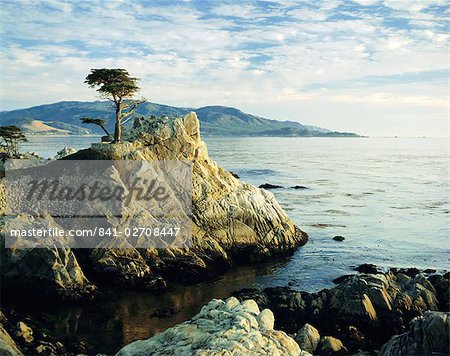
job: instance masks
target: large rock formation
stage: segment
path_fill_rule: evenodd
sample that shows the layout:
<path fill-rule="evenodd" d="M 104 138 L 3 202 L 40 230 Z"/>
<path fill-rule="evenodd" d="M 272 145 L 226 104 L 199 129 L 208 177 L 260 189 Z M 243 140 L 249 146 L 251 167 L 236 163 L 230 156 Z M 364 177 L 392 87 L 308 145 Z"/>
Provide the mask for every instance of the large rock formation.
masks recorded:
<path fill-rule="evenodd" d="M 231 297 L 225 301 L 214 299 L 204 306 L 199 313 L 190 320 L 168 329 L 147 340 L 136 341 L 124 347 L 118 352 L 117 356 L 136 355 L 277 355 L 299 355 L 306 356 L 311 354 L 302 352 L 296 342 L 283 332 L 274 330 L 274 318 L 272 312 L 267 309 L 260 312 L 258 305 L 252 300 L 246 300 L 241 303 L 235 298 Z"/>
<path fill-rule="evenodd" d="M 395 336 L 384 345 L 381 350 L 379 356 L 419 355 L 447 355 L 450 351 L 449 337 L 450 333 L 450 323 L 449 319 L 450 313 L 438 312 L 427 312 L 422 316 L 414 318 L 410 325 L 409 331 L 403 334 Z"/>
<path fill-rule="evenodd" d="M 427 311 L 438 311 L 448 298 L 449 274 L 441 275 L 433 275 L 427 278 L 424 274 L 420 273 L 410 276 L 400 272 L 395 273 L 391 271 L 384 274 L 359 274 L 343 278 L 337 286 L 331 289 L 325 289 L 317 293 L 312 293 L 296 291 L 286 287 L 267 288 L 263 290 L 245 289 L 233 294 L 240 299 L 254 299 L 261 307 L 270 309 L 274 312 L 277 322 L 276 327 L 289 333 L 294 333 L 307 323 L 315 326 L 322 335 L 328 335 L 338 337 L 351 352 L 360 349 L 373 350 L 378 348 L 393 335 L 404 332 L 410 320 L 417 316 L 423 315 Z M 446 285 L 448 290 L 437 291 L 434 285 Z M 301 329 L 298 337 L 303 343 L 307 338 Z"/>
<path fill-rule="evenodd" d="M 100 160 L 189 160 L 193 163 L 192 200 L 192 248 L 136 249 L 129 246 L 122 249 L 71 250 L 67 248 L 50 251 L 32 251 L 3 250 L 1 271 L 8 285 L 14 286 L 17 280 L 35 280 L 43 283 L 40 291 L 58 291 L 63 296 L 77 298 L 93 291 L 94 287 L 85 275 L 87 269 L 96 282 L 106 281 L 148 289 L 159 290 L 165 287 L 168 281 L 180 280 L 184 282 L 192 282 L 208 278 L 240 262 L 253 262 L 291 253 L 299 246 L 307 242 L 307 237 L 289 218 L 276 201 L 271 193 L 240 181 L 209 158 L 205 144 L 200 137 L 199 122 L 194 112 L 182 118 L 172 119 L 166 117 L 136 120 L 133 129 L 124 133 L 125 142 L 121 144 L 94 143 L 91 148 L 64 157 L 64 159 Z M 40 265 L 37 270 L 33 260 Z"/>

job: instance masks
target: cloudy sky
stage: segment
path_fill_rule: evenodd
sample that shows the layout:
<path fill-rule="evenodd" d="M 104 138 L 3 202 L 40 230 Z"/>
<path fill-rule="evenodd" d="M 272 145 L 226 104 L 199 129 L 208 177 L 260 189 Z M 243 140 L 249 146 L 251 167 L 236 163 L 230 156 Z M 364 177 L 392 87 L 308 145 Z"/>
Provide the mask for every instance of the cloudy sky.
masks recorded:
<path fill-rule="evenodd" d="M 283 120 L 292 120 L 342 131 L 351 131 L 369 135 L 430 136 L 449 136 L 449 36 L 450 0 L 419 0 L 239 1 L 213 1 L 203 0 L 181 1 L 66 1 L 60 0 L 36 1 L 2 0 L 0 10 L 1 50 L 0 55 L 0 110 L 8 110 L 64 100 L 96 100 L 96 93 L 82 82 L 91 68 L 120 67 L 141 78 L 142 95 L 151 101 L 177 106 L 228 105 L 259 116 Z"/>

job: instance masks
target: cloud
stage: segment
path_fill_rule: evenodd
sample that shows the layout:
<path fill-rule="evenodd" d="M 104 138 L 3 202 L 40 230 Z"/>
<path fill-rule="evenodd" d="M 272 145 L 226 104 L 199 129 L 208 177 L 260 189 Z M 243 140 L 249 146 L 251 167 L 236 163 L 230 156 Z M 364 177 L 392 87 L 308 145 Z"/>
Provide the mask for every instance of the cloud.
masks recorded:
<path fill-rule="evenodd" d="M 255 1 L 242 3 L 195 0 L 187 2 L 111 1 L 4 1 L 0 10 L 2 39 L 0 57 L 2 84 L 0 98 L 3 110 L 60 100 L 95 100 L 95 93 L 84 85 L 83 79 L 92 67 L 123 67 L 142 79 L 142 94 L 152 100 L 176 105 L 195 106 L 214 104 L 231 105 L 266 117 L 277 112 L 284 118 L 333 127 L 333 108 L 346 104 L 348 118 L 339 120 L 345 130 L 351 131 L 356 108 L 374 104 L 391 109 L 393 102 L 379 93 L 390 93 L 402 107 L 411 106 L 403 115 L 407 116 L 419 107 L 433 116 L 448 117 L 442 98 L 447 94 L 447 71 L 438 82 L 436 73 L 449 67 L 448 44 L 448 2 L 439 0 L 419 1 L 368 0 L 315 2 L 305 1 Z M 434 72 L 437 78 L 427 78 Z M 368 130 L 380 130 L 378 125 Z"/>

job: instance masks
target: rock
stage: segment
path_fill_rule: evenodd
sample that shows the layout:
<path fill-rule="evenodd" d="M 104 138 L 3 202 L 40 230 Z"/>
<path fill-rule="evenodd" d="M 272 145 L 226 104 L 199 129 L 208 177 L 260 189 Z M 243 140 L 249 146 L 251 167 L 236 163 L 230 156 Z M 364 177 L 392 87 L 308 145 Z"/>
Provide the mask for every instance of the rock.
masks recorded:
<path fill-rule="evenodd" d="M 110 135 L 105 135 L 101 137 L 101 142 L 108 143 L 112 142 L 115 139 Z"/>
<path fill-rule="evenodd" d="M 346 355 L 348 350 L 347 350 L 339 339 L 337 339 L 331 336 L 325 336 L 320 340 L 319 349 L 319 353 L 322 355 L 327 355 L 341 353 Z"/>
<path fill-rule="evenodd" d="M 164 308 L 156 309 L 151 315 L 150 317 L 153 318 L 159 318 L 161 319 L 168 318 L 178 313 L 180 311 L 170 307 L 166 307 Z"/>
<path fill-rule="evenodd" d="M 0 355 L 5 356 L 14 356 L 23 355 L 23 354 L 15 342 L 10 335 L 5 329 L 1 323 L 0 325 Z"/>
<path fill-rule="evenodd" d="M 283 332 L 264 327 L 258 320 L 266 320 L 271 312 L 267 309 L 256 315 L 253 301 L 237 302 L 234 297 L 231 301 L 213 300 L 202 308 L 199 314 L 187 321 L 168 329 L 161 333 L 155 335 L 149 339 L 136 341 L 122 348 L 116 355 L 121 356 L 142 354 L 153 355 L 232 355 L 308 355 L 308 353 L 302 352 L 295 341 Z"/>
<path fill-rule="evenodd" d="M 68 300 L 90 299 L 96 292 L 96 288 L 85 276 L 74 254 L 70 248 L 38 248 L 31 249 L 4 249 L 2 256 L 2 286 L 13 293 L 23 290 L 33 290 L 42 294 L 57 297 Z"/>
<path fill-rule="evenodd" d="M 231 171 L 230 170 L 230 174 L 237 179 L 241 178 L 239 176 L 239 175 Z"/>
<path fill-rule="evenodd" d="M 132 128 L 124 130 L 123 138 L 126 142 L 120 144 L 94 143 L 91 148 L 62 157 L 66 160 L 74 159 L 89 160 L 111 159 L 144 160 L 187 160 L 192 162 L 192 247 L 187 249 L 176 248 L 156 249 L 136 249 L 132 248 L 77 251 L 75 256 L 70 249 L 33 251 L 30 256 L 24 251 L 2 249 L 2 260 L 6 260 L 6 265 L 0 270 L 11 290 L 25 289 L 52 294 L 69 298 L 79 298 L 92 292 L 95 288 L 83 273 L 89 269 L 89 276 L 105 285 L 112 283 L 122 286 L 159 291 L 167 289 L 167 283 L 174 282 L 192 283 L 210 278 L 237 264 L 261 261 L 290 254 L 307 242 L 307 235 L 298 228 L 278 204 L 272 193 L 242 182 L 210 159 L 206 146 L 200 136 L 199 122 L 195 113 L 191 113 L 181 118 L 170 118 L 166 117 L 146 119 L 142 118 L 136 119 Z M 46 288 L 36 288 L 34 281 L 43 281 Z M 0 185 L 0 213 L 2 191 Z"/>
<path fill-rule="evenodd" d="M 365 263 L 355 268 L 355 270 L 361 273 L 374 274 L 380 273 L 379 272 L 377 266 L 373 264 L 369 264 Z"/>
<path fill-rule="evenodd" d="M 313 326 L 309 324 L 305 324 L 298 332 L 295 338 L 295 340 L 299 345 L 301 349 L 310 353 L 314 354 L 316 351 L 320 341 L 320 335 L 317 329 L 313 327 Z"/>
<path fill-rule="evenodd" d="M 337 235 L 333 237 L 333 240 L 341 242 L 345 240 L 345 237 L 338 235 Z"/>
<path fill-rule="evenodd" d="M 383 274 L 359 274 L 347 276 L 341 280 L 337 286 L 314 293 L 300 292 L 287 287 L 267 288 L 263 290 L 246 289 L 232 294 L 239 299 L 254 299 L 260 307 L 272 310 L 277 321 L 277 326 L 289 333 L 293 334 L 306 323 L 314 325 L 323 333 L 331 334 L 344 341 L 346 346 L 350 351 L 379 349 L 387 339 L 393 335 L 401 333 L 413 318 L 428 311 L 446 310 L 446 303 L 449 292 L 448 287 L 449 283 L 448 274 L 440 276 L 434 275 L 427 278 L 420 273 L 412 277 L 399 273 L 388 272 Z"/>
<path fill-rule="evenodd" d="M 271 310 L 269 309 L 264 309 L 257 317 L 258 322 L 261 328 L 268 330 L 272 330 L 274 329 L 274 325 L 275 319 L 273 314 Z"/>
<path fill-rule="evenodd" d="M 258 187 L 261 188 L 268 190 L 273 189 L 285 188 L 283 186 L 270 184 L 271 183 L 265 183 L 261 185 Z"/>
<path fill-rule="evenodd" d="M 448 354 L 449 350 L 449 341 L 450 325 L 449 321 L 450 313 L 438 312 L 426 312 L 423 316 L 413 319 L 409 327 L 409 331 L 403 334 L 392 337 L 382 348 L 379 355 L 384 356 L 411 355 L 421 355 Z"/>
<path fill-rule="evenodd" d="M 296 186 L 292 186 L 291 189 L 303 189 L 301 190 L 305 189 L 309 189 L 308 187 L 299 185 L 294 185 Z"/>
<path fill-rule="evenodd" d="M 438 310 L 445 311 L 450 310 L 450 295 L 449 291 L 450 279 L 450 272 L 448 272 L 443 275 L 431 275 L 428 279 L 435 289 L 437 294 L 438 302 L 439 306 Z"/>
<path fill-rule="evenodd" d="M 23 322 L 18 322 L 16 326 L 15 336 L 17 337 L 26 343 L 31 343 L 34 339 L 33 334 L 33 330 Z"/>
<path fill-rule="evenodd" d="M 344 275 L 336 278 L 332 280 L 333 283 L 338 284 L 342 283 L 343 282 L 349 278 L 353 277 L 353 275 L 351 274 L 347 275 Z"/>
<path fill-rule="evenodd" d="M 435 269 L 427 268 L 429 269 L 425 269 L 423 272 L 423 273 L 428 274 L 432 274 L 437 272 L 437 270 Z"/>
<path fill-rule="evenodd" d="M 54 159 L 60 159 L 69 155 L 71 155 L 77 152 L 78 151 L 74 148 L 65 146 L 64 148 L 57 152 L 57 155 L 54 156 Z"/>

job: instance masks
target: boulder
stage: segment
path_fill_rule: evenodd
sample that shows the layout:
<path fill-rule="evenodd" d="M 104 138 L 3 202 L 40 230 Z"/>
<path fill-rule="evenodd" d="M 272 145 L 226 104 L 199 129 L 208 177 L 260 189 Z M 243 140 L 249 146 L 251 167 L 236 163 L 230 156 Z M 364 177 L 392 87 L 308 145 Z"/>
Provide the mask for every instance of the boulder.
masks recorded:
<path fill-rule="evenodd" d="M 345 237 L 338 235 L 337 235 L 333 237 L 333 240 L 340 242 L 344 241 L 345 239 Z"/>
<path fill-rule="evenodd" d="M 67 147 L 67 146 L 65 147 L 59 151 L 57 153 L 54 158 L 55 159 L 60 159 L 69 155 L 73 154 L 77 152 L 77 149 L 76 149 L 72 147 Z"/>
<path fill-rule="evenodd" d="M 374 274 L 380 273 L 379 272 L 377 266 L 373 264 L 365 263 L 355 268 L 355 270 L 361 273 Z"/>
<path fill-rule="evenodd" d="M 255 302 L 247 300 L 240 303 L 237 299 L 232 297 L 225 301 L 214 299 L 204 306 L 199 313 L 189 320 L 155 335 L 149 339 L 136 341 L 122 348 L 116 355 L 120 356 L 141 354 L 154 355 L 220 355 L 224 354 L 243 355 L 310 355 L 306 352 L 302 352 L 298 345 L 293 339 L 283 332 L 274 330 L 267 325 L 272 322 L 267 320 L 274 317 L 269 310 L 264 310 L 257 314 L 259 309 Z"/>
<path fill-rule="evenodd" d="M 299 345 L 301 349 L 313 354 L 315 353 L 319 344 L 320 340 L 320 335 L 317 329 L 311 325 L 307 323 L 299 330 L 295 338 L 295 340 Z"/>
<path fill-rule="evenodd" d="M 448 287 L 449 283 L 448 274 L 439 276 L 433 275 L 427 279 L 421 272 L 412 277 L 399 273 L 395 274 L 391 271 L 383 274 L 360 274 L 347 276 L 339 281 L 337 286 L 314 293 L 303 292 L 294 290 L 288 287 L 272 287 L 261 290 L 253 289 L 245 289 L 232 294 L 241 300 L 254 299 L 261 308 L 268 308 L 273 311 L 277 323 L 275 327 L 280 328 L 289 333 L 294 333 L 302 326 L 308 323 L 318 327 L 322 334 L 326 333 L 339 337 L 352 352 L 367 347 L 371 350 L 380 348 L 389 337 L 403 332 L 409 323 L 414 317 L 422 315 L 427 311 L 445 310 L 449 292 Z M 296 339 L 303 348 L 308 349 L 303 340 L 307 339 L 299 330 Z M 439 289 L 435 288 L 431 281 L 435 282 Z"/>
<path fill-rule="evenodd" d="M 284 188 L 283 186 L 270 184 L 271 183 L 264 183 L 259 186 L 259 188 L 266 189 L 266 190 L 275 189 Z"/>
<path fill-rule="evenodd" d="M 412 320 L 408 332 L 392 337 L 382 348 L 379 355 L 384 356 L 417 355 L 448 354 L 450 345 L 449 346 L 450 325 L 449 321 L 450 313 L 440 312 L 427 312 L 423 315 Z"/>
<path fill-rule="evenodd" d="M 19 321 L 16 326 L 15 336 L 23 341 L 23 342 L 27 343 L 31 343 L 34 339 L 33 334 L 33 330 L 27 325 L 23 322 Z"/>
<path fill-rule="evenodd" d="M 337 339 L 331 336 L 324 336 L 320 341 L 319 347 L 318 347 L 320 355 L 341 354 L 347 354 L 347 350 L 339 339 Z"/>
<path fill-rule="evenodd" d="M 5 329 L 1 323 L 0 325 L 0 355 L 5 356 L 16 356 L 23 355 L 16 343 Z"/>

